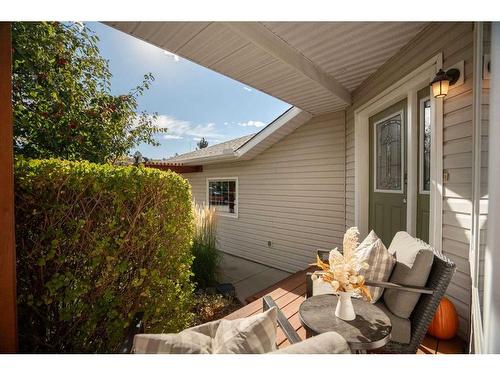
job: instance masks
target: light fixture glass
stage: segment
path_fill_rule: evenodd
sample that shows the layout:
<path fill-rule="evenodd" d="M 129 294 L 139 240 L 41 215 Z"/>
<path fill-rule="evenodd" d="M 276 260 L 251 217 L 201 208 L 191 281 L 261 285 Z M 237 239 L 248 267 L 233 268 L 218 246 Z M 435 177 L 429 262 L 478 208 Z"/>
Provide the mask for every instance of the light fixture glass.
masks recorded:
<path fill-rule="evenodd" d="M 445 97 L 448 93 L 449 87 L 457 82 L 460 76 L 460 71 L 454 68 L 445 72 L 441 68 L 437 73 L 431 83 L 432 91 L 434 98 L 441 98 Z"/>
<path fill-rule="evenodd" d="M 449 88 L 449 81 L 446 79 L 442 80 L 440 80 L 432 83 L 432 88 L 433 96 L 436 98 L 442 98 L 446 96 L 448 92 Z"/>
<path fill-rule="evenodd" d="M 446 73 L 441 69 L 440 69 L 432 81 L 431 84 L 433 95 L 436 98 L 442 98 L 446 96 L 448 92 L 449 86 L 449 79 Z"/>

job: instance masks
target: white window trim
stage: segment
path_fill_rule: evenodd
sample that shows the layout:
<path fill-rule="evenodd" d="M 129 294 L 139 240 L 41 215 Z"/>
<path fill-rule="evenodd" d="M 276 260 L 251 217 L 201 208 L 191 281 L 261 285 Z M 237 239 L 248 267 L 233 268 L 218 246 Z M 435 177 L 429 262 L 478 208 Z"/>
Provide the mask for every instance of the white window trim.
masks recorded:
<path fill-rule="evenodd" d="M 405 139 L 405 125 L 404 113 L 402 110 L 398 110 L 382 119 L 375 122 L 373 126 L 373 138 L 374 142 L 373 153 L 374 151 L 373 160 L 374 158 L 373 165 L 373 182 L 374 192 L 379 193 L 383 193 L 404 194 L 404 183 L 405 145 L 404 139 Z M 377 125 L 397 115 L 400 115 L 401 125 L 401 178 L 401 184 L 400 182 L 401 189 L 397 190 L 377 189 L 377 143 Z"/>
<path fill-rule="evenodd" d="M 366 151 L 369 147 L 369 117 L 406 98 L 408 99 L 408 143 L 412 148 L 408 150 L 407 226 L 407 231 L 414 235 L 416 231 L 416 200 L 418 184 L 416 180 L 417 164 L 417 144 L 412 142 L 417 134 L 417 114 L 418 109 L 417 94 L 418 90 L 429 84 L 442 65 L 443 60 L 442 53 L 439 53 L 386 89 L 359 107 L 354 111 L 355 171 L 355 222 L 362 236 L 366 236 L 368 232 L 369 220 L 369 168 L 369 155 Z M 439 252 L 442 248 L 442 205 L 443 183 L 442 179 L 443 163 L 442 135 L 443 126 L 443 100 L 431 97 L 431 116 L 433 127 L 431 134 L 431 152 L 433 156 L 431 160 L 431 177 L 429 243 Z"/>
<path fill-rule="evenodd" d="M 419 156 L 419 194 L 423 194 L 430 195 L 430 190 L 424 190 L 423 157 L 424 144 L 423 142 L 424 138 L 425 118 L 425 108 L 424 103 L 428 100 L 430 100 L 430 95 L 420 99 L 419 106 L 420 117 L 419 126 L 419 135 L 420 133 L 419 142 L 419 150 L 418 148 Z M 432 115 L 431 117 L 431 129 L 432 127 Z"/>
<path fill-rule="evenodd" d="M 208 206 L 210 207 L 209 192 L 209 183 L 212 181 L 235 181 L 235 212 L 233 213 L 218 211 L 216 210 L 217 215 L 220 216 L 234 218 L 238 218 L 239 212 L 239 184 L 238 177 L 211 177 L 206 179 L 206 201 Z"/>

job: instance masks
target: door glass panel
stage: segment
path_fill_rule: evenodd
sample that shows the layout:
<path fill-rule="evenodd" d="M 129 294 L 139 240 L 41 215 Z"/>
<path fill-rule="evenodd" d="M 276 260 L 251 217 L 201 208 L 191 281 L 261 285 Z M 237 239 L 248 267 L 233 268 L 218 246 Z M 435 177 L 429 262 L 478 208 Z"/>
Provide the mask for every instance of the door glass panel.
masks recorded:
<path fill-rule="evenodd" d="M 422 184 L 422 191 L 426 192 L 430 192 L 430 165 L 431 135 L 431 113 L 430 100 L 425 100 L 423 103 L 423 117 L 424 121 L 423 125 L 422 144 L 422 169 L 421 178 L 423 179 Z"/>
<path fill-rule="evenodd" d="M 402 154 L 401 113 L 384 120 L 376 123 L 375 130 L 376 147 L 375 168 L 375 182 L 376 190 L 402 191 L 402 162 L 401 158 Z"/>

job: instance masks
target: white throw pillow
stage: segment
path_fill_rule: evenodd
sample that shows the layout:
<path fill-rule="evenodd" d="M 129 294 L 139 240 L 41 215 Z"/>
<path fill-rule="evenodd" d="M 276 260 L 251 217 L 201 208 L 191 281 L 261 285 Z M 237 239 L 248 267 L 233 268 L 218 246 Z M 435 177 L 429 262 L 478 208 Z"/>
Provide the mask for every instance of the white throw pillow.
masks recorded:
<path fill-rule="evenodd" d="M 177 334 L 139 334 L 134 337 L 133 353 L 142 354 L 217 354 L 254 354 L 267 353 L 276 350 L 277 310 L 274 306 L 265 312 L 245 318 L 230 320 L 220 320 L 187 329 Z"/>
<path fill-rule="evenodd" d="M 366 280 L 377 282 L 387 282 L 389 279 L 396 262 L 395 256 L 391 255 L 381 240 L 377 237 L 375 241 L 369 245 L 363 246 L 360 245 L 357 249 L 358 254 L 369 264 L 368 270 L 363 270 L 359 273 L 364 276 Z M 378 287 L 368 287 L 372 296 L 372 303 L 375 303 L 382 295 L 384 291 L 384 288 Z M 369 236 L 373 239 L 376 234 L 372 231 Z"/>

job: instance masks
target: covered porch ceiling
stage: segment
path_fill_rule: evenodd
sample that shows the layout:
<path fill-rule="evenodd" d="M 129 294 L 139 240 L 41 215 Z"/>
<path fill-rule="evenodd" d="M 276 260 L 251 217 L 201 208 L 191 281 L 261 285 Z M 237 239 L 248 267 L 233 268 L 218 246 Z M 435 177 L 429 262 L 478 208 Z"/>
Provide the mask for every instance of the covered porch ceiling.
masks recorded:
<path fill-rule="evenodd" d="M 343 109 L 351 104 L 351 93 L 427 25 L 423 22 L 103 22 L 112 27 L 227 76 L 282 100 L 314 115 L 326 113 Z"/>

